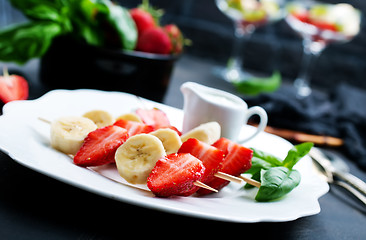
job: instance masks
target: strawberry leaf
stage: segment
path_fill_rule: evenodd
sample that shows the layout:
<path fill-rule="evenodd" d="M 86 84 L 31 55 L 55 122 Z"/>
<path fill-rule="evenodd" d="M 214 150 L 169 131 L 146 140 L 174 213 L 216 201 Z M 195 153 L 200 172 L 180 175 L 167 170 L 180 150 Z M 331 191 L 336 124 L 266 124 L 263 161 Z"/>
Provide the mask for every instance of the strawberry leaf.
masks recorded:
<path fill-rule="evenodd" d="M 139 8 L 149 13 L 150 13 L 154 20 L 156 25 L 159 26 L 160 26 L 160 20 L 163 15 L 164 15 L 164 11 L 163 9 L 159 9 L 154 7 L 149 4 L 149 0 L 143 0 L 142 3 L 137 7 Z"/>

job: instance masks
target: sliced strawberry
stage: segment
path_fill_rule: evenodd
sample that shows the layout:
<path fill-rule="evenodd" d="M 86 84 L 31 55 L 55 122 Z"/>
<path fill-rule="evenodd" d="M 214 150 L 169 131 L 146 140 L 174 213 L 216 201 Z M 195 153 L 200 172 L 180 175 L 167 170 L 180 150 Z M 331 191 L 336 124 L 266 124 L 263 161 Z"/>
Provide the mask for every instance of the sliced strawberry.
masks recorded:
<path fill-rule="evenodd" d="M 166 114 L 161 110 L 157 108 L 149 109 L 143 109 L 141 108 L 136 110 L 136 113 L 141 119 L 145 124 L 154 126 L 156 130 L 157 129 L 160 129 L 159 128 L 171 126 L 170 123 L 170 122 Z"/>
<path fill-rule="evenodd" d="M 143 123 L 132 121 L 125 120 L 121 119 L 121 120 L 116 121 L 113 125 L 121 127 L 127 130 L 130 137 L 131 136 L 143 133 L 149 133 L 153 131 L 154 131 L 154 127 L 150 125 L 147 125 Z"/>
<path fill-rule="evenodd" d="M 0 99 L 3 103 L 7 103 L 14 100 L 25 100 L 28 98 L 29 90 L 28 84 L 26 80 L 21 76 L 15 75 L 9 75 L 6 69 L 4 69 L 4 76 L 0 76 Z"/>
<path fill-rule="evenodd" d="M 84 141 L 83 145 L 77 153 L 74 158 L 74 163 L 77 165 L 86 167 L 89 166 L 97 166 L 105 164 L 114 162 L 114 156 L 116 151 L 118 147 L 126 141 L 128 137 L 128 133 L 126 129 L 117 126 L 112 125 L 97 129 L 88 134 Z"/>
<path fill-rule="evenodd" d="M 199 181 L 202 179 L 205 170 L 204 166 L 200 160 L 190 154 L 186 153 L 182 153 L 178 154 L 174 153 L 163 157 L 157 161 L 155 166 L 149 176 L 147 181 L 147 185 L 150 190 L 157 196 L 162 197 L 167 197 L 175 195 L 187 196 L 191 195 L 197 191 L 198 187 L 194 185 L 194 182 Z"/>
<path fill-rule="evenodd" d="M 215 178 L 214 175 L 216 173 L 221 169 L 223 163 L 224 157 L 224 152 L 210 145 L 196 139 L 190 138 L 182 144 L 177 153 L 189 153 L 197 158 L 201 160 L 206 169 L 202 181 L 203 183 L 210 182 Z"/>
<path fill-rule="evenodd" d="M 251 166 L 251 160 L 254 152 L 250 149 L 246 148 L 241 145 L 231 141 L 225 138 L 221 138 L 212 145 L 212 146 L 216 147 L 224 152 L 225 156 L 222 167 L 220 171 L 234 176 L 238 176 L 242 173 L 248 170 Z M 204 182 L 209 186 L 218 190 L 226 186 L 230 182 L 219 178 L 215 178 L 209 182 Z M 208 194 L 212 192 L 205 189 L 201 189 L 197 192 L 200 194 Z"/>
<path fill-rule="evenodd" d="M 168 128 L 177 132 L 177 133 L 180 137 L 182 134 L 181 130 L 180 132 L 176 127 L 169 125 L 171 126 L 164 126 L 159 128 Z"/>

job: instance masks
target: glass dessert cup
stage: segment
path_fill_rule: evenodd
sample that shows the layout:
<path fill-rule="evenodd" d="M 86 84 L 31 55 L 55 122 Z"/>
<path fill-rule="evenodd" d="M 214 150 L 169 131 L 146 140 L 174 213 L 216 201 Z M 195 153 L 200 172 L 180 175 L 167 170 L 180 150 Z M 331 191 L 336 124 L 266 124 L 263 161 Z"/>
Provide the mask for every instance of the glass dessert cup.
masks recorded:
<path fill-rule="evenodd" d="M 231 56 L 226 67 L 218 67 L 214 69 L 216 75 L 229 82 L 242 81 L 253 76 L 242 69 L 243 59 L 242 55 L 244 48 L 244 40 L 248 40 L 254 32 L 256 28 L 276 21 L 282 18 L 283 14 L 281 6 L 281 0 L 216 0 L 216 4 L 219 10 L 220 10 L 233 21 L 235 31 L 234 34 L 234 39 Z"/>
<path fill-rule="evenodd" d="M 290 28 L 293 30 L 302 38 L 303 54 L 300 70 L 297 78 L 295 79 L 294 84 L 298 98 L 303 98 L 309 96 L 312 91 L 310 85 L 310 75 L 314 66 L 315 60 L 330 43 L 345 43 L 351 40 L 358 34 L 360 25 L 360 12 L 348 4 L 328 4 L 312 1 L 298 1 L 288 4 L 287 9 L 288 13 L 285 19 Z"/>

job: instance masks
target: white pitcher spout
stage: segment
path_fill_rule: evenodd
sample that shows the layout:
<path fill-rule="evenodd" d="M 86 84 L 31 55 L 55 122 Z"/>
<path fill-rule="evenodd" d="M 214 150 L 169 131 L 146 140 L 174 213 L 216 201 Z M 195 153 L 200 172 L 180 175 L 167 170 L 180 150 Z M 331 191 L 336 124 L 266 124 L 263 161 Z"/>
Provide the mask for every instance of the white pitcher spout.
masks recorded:
<path fill-rule="evenodd" d="M 192 97 L 193 94 L 197 95 L 198 94 L 195 90 L 195 86 L 196 88 L 198 84 L 197 84 L 193 82 L 185 82 L 185 83 L 181 85 L 180 89 L 183 94 L 185 100 L 188 97 Z"/>

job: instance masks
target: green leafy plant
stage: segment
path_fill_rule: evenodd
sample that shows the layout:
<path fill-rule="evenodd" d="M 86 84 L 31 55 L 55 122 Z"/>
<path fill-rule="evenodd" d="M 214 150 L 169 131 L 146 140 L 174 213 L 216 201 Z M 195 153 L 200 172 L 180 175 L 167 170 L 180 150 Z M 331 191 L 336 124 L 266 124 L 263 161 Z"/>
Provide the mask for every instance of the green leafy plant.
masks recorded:
<path fill-rule="evenodd" d="M 293 169 L 294 165 L 310 151 L 314 144 L 310 142 L 300 144 L 296 145 L 288 151 L 286 158 L 282 160 L 272 155 L 259 150 L 253 149 L 252 167 L 246 173 L 252 174 L 252 178 L 261 182 L 261 186 L 259 189 L 255 199 L 260 202 L 270 201 L 278 199 L 286 195 L 299 185 L 301 178 L 300 173 L 295 169 Z M 246 185 L 247 189 L 250 186 Z"/>
<path fill-rule="evenodd" d="M 136 27 L 132 19 L 128 13 L 128 10 L 107 0 L 26 0 L 10 0 L 13 6 L 23 12 L 25 16 L 31 20 L 27 23 L 22 24 L 10 27 L 0 31 L 0 59 L 4 61 L 13 61 L 19 63 L 24 63 L 32 58 L 40 57 L 45 54 L 55 37 L 63 35 L 68 35 L 94 46 L 109 46 L 125 49 L 134 50 L 137 40 L 137 32 Z"/>

